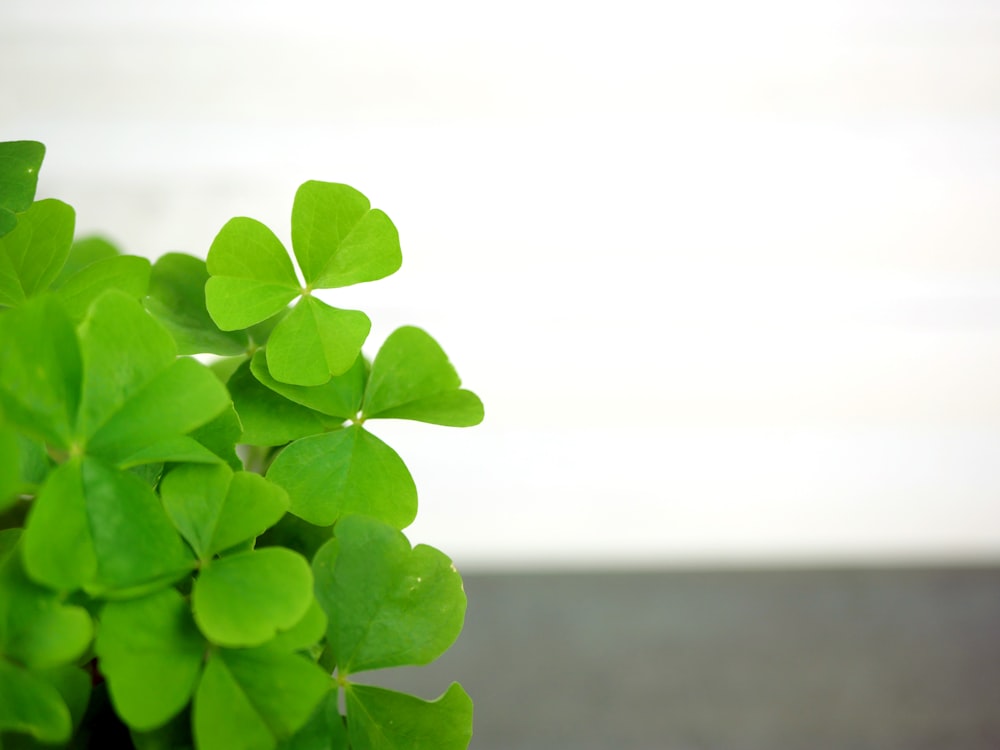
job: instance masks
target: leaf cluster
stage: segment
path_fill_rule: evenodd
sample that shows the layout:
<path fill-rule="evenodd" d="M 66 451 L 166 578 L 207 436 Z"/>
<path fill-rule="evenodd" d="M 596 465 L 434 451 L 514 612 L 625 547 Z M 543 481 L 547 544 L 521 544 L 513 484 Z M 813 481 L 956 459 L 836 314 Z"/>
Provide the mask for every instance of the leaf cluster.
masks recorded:
<path fill-rule="evenodd" d="M 425 545 L 412 546 L 402 532 L 417 514 L 417 488 L 401 456 L 369 430 L 372 420 L 405 419 L 447 426 L 471 426 L 483 420 L 482 403 L 461 381 L 441 347 L 424 330 L 406 326 L 391 333 L 371 361 L 362 352 L 371 324 L 364 312 L 335 308 L 313 293 L 386 277 L 401 266 L 398 233 L 388 217 L 351 186 L 311 181 L 295 194 L 291 230 L 292 258 L 271 230 L 250 218 L 236 218 L 224 225 L 203 259 L 173 252 L 154 262 L 123 254 L 102 238 L 75 238 L 74 209 L 59 200 L 33 200 L 45 147 L 33 141 L 0 143 L 0 748 L 133 746 L 137 748 L 340 750 L 467 747 L 471 735 L 472 701 L 457 683 L 433 702 L 356 681 L 355 675 L 397 666 L 427 664 L 444 652 L 461 632 L 466 604 L 460 576 L 444 553 Z"/>

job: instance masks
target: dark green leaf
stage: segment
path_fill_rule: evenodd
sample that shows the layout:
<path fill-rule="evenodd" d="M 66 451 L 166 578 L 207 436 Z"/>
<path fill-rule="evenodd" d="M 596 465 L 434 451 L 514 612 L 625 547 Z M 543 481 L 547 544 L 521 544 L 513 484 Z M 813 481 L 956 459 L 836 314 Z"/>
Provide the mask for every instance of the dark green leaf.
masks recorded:
<path fill-rule="evenodd" d="M 59 302 L 51 297 L 44 297 L 3 314 L 0 326 L 0 402 L 8 422 L 18 427 L 27 434 L 40 438 L 58 448 L 67 450 L 72 442 L 72 431 L 80 398 L 81 360 L 76 334 L 68 317 Z"/>
<path fill-rule="evenodd" d="M 473 705 L 471 700 L 459 684 L 453 683 L 442 697 L 429 703 L 413 696 L 380 688 L 362 685 L 349 685 L 346 689 L 348 731 L 352 750 L 467 750 L 472 734 Z"/>
<path fill-rule="evenodd" d="M 273 750 L 280 740 L 290 737 L 306 723 L 315 708 L 330 689 L 331 679 L 307 658 L 266 647 L 248 650 L 218 650 L 209 659 L 195 696 L 193 719 L 194 733 L 199 750 Z"/>
<path fill-rule="evenodd" d="M 272 547 L 249 552 L 239 553 L 215 560 L 203 568 L 194 586 L 192 598 L 195 619 L 202 632 L 211 642 L 228 647 L 258 646 L 273 638 L 278 631 L 289 629 L 298 623 L 306 613 L 312 601 L 312 575 L 308 562 L 301 556 L 287 549 Z"/>
<path fill-rule="evenodd" d="M 0 656 L 0 731 L 10 731 L 28 733 L 42 742 L 59 743 L 69 739 L 72 729 L 72 717 L 66 702 L 57 688 L 40 674 L 18 667 Z"/>
<path fill-rule="evenodd" d="M 30 207 L 35 195 L 39 170 L 45 154 L 45 146 L 41 143 L 33 141 L 11 141 L 0 143 L 0 236 L 14 228 L 17 220 L 14 214 L 24 212 Z"/>
<path fill-rule="evenodd" d="M 268 370 L 264 351 L 258 350 L 251 359 L 251 371 L 261 383 L 288 399 L 309 408 L 343 420 L 354 419 L 359 413 L 367 376 L 367 367 L 363 357 L 359 356 L 352 367 L 344 374 L 333 377 L 323 385 L 310 387 L 293 385 L 279 381 L 273 378 Z"/>
<path fill-rule="evenodd" d="M 409 419 L 451 426 L 469 426 L 480 423 L 483 416 L 482 404 L 472 392 L 458 390 L 462 382 L 443 350 L 429 334 L 416 327 L 406 326 L 396 330 L 387 338 L 374 360 L 362 408 L 365 418 L 394 418 Z"/>
<path fill-rule="evenodd" d="M 291 514 L 287 513 L 275 526 L 267 530 L 257 541 L 257 547 L 274 546 L 286 547 L 301 554 L 311 561 L 315 553 L 332 535 L 332 526 L 318 526 L 307 522 Z"/>
<path fill-rule="evenodd" d="M 92 263 L 68 278 L 58 291 L 67 311 L 74 320 L 79 322 L 83 320 L 92 302 L 108 289 L 115 289 L 136 300 L 142 299 L 145 295 L 149 283 L 150 263 L 144 258 L 132 256 L 116 256 Z"/>
<path fill-rule="evenodd" d="M 72 241 L 75 222 L 75 212 L 69 205 L 53 199 L 46 199 L 32 204 L 24 213 L 19 214 L 16 227 L 0 238 L 0 254 L 5 260 L 0 266 L 0 304 L 16 305 L 45 291 L 56 277 L 68 255 Z"/>
<path fill-rule="evenodd" d="M 248 335 L 243 331 L 222 332 L 214 322 L 206 308 L 205 285 L 209 278 L 205 261 L 193 256 L 177 253 L 169 253 L 159 258 L 153 266 L 146 307 L 170 332 L 175 340 L 180 354 L 212 353 L 222 355 L 235 355 L 245 352 L 249 344 Z"/>
<path fill-rule="evenodd" d="M 301 293 L 301 288 L 290 259 L 283 245 L 267 227 L 253 219 L 239 217 L 231 220 L 222 228 L 211 245 L 207 258 L 207 270 L 211 276 L 205 288 L 207 310 L 219 328 L 225 331 L 243 329 L 265 320 L 276 314 Z"/>
<path fill-rule="evenodd" d="M 165 589 L 150 596 L 106 604 L 100 615 L 101 624 L 96 646 L 102 672 L 107 679 L 111 697 L 117 712 L 132 727 L 145 731 L 161 726 L 183 709 L 193 694 L 201 669 L 206 645 L 192 619 L 189 607 L 180 594 L 172 589 Z"/>
<path fill-rule="evenodd" d="M 292 244 L 306 281 L 314 288 L 335 288 L 383 278 L 395 272 L 402 265 L 398 233 L 389 218 L 379 209 L 371 209 L 368 199 L 355 189 L 343 184 L 309 181 L 300 186 L 296 194 L 292 215 Z"/>
<path fill-rule="evenodd" d="M 279 745 L 279 750 L 349 750 L 346 726 L 338 708 L 338 693 L 332 690 L 319 704 L 306 724 L 292 737 Z"/>
<path fill-rule="evenodd" d="M 357 424 L 347 428 L 298 440 L 284 449 L 271 464 L 266 476 L 287 491 L 291 501 L 290 512 L 311 523 L 321 526 L 332 524 L 339 518 L 352 512 L 377 518 L 397 528 L 402 528 L 413 522 L 417 507 L 416 487 L 406 466 L 393 449 Z"/>
<path fill-rule="evenodd" d="M 467 603 L 461 579 L 448 557 L 432 547 L 420 545 L 412 549 L 403 534 L 373 519 L 360 516 L 347 516 L 336 525 L 334 538 L 320 549 L 313 562 L 317 598 L 329 617 L 328 640 L 341 675 L 388 667 L 426 664 L 437 658 L 454 642 L 462 628 Z"/>
<path fill-rule="evenodd" d="M 235 473 L 225 465 L 203 466 L 189 464 L 177 467 L 162 480 L 160 491 L 164 506 L 178 529 L 201 559 L 208 559 L 219 552 L 243 541 L 256 537 L 279 520 L 287 509 L 289 502 L 284 490 L 256 474 L 241 471 Z"/>
<path fill-rule="evenodd" d="M 299 438 L 324 432 L 327 427 L 323 415 L 286 399 L 263 385 L 251 374 L 249 362 L 244 362 L 229 379 L 228 387 L 243 430 L 240 443 L 257 446 L 271 446 L 282 445 Z"/>
<path fill-rule="evenodd" d="M 330 380 L 331 376 L 343 374 L 355 363 L 370 329 L 370 321 L 364 312 L 334 308 L 311 296 L 303 298 L 272 332 L 266 350 L 268 369 L 272 377 L 280 381 L 302 386 L 319 386 Z"/>

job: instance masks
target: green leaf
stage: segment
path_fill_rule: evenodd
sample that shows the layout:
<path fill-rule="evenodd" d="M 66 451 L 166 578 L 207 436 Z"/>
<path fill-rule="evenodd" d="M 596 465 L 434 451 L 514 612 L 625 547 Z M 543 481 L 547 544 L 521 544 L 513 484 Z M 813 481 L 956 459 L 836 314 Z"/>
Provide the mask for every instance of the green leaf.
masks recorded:
<path fill-rule="evenodd" d="M 166 462 L 189 462 L 205 464 L 216 464 L 221 463 L 221 458 L 193 438 L 182 436 L 177 436 L 164 439 L 144 446 L 135 452 L 121 455 L 113 461 L 116 466 L 123 469 L 132 469 L 143 465 L 154 464 L 162 464 Z M 149 484 L 155 485 L 155 481 Z"/>
<path fill-rule="evenodd" d="M 306 724 L 292 737 L 279 745 L 280 750 L 349 750 L 347 731 L 344 720 L 338 709 L 338 696 L 336 691 L 331 691 L 318 705 Z"/>
<path fill-rule="evenodd" d="M 83 321 L 92 302 L 108 289 L 115 289 L 136 300 L 140 300 L 145 296 L 150 276 L 150 262 L 144 258 L 132 256 L 116 256 L 92 263 L 68 278 L 58 291 L 67 311 L 76 322 Z"/>
<path fill-rule="evenodd" d="M 468 391 L 458 390 L 462 382 L 443 350 L 431 336 L 419 328 L 407 326 L 396 330 L 387 338 L 374 360 L 362 408 L 365 418 L 391 418 L 410 419 L 450 426 L 471 426 L 483 421 L 483 406 L 476 395 Z"/>
<path fill-rule="evenodd" d="M 218 327 L 225 331 L 243 329 L 269 318 L 280 311 L 302 291 L 290 259 L 279 239 L 264 225 L 252 219 L 240 217 L 230 220 L 220 231 L 211 245 L 207 258 L 207 269 L 210 275 L 205 288 L 207 310 Z"/>
<path fill-rule="evenodd" d="M 263 385 L 251 374 L 249 362 L 244 362 L 229 379 L 228 387 L 243 430 L 240 443 L 257 446 L 278 446 L 299 438 L 324 432 L 329 426 L 321 414 L 286 399 Z"/>
<path fill-rule="evenodd" d="M 81 607 L 64 605 L 56 593 L 33 582 L 25 575 L 19 550 L 15 549 L 0 566 L 0 652 L 26 666 L 37 669 L 53 667 L 72 662 L 83 654 L 90 642 L 94 632 L 89 614 Z"/>
<path fill-rule="evenodd" d="M 189 436 L 207 448 L 214 454 L 225 461 L 233 470 L 239 470 L 243 468 L 243 464 L 235 450 L 235 446 L 244 430 L 234 407 L 230 404 L 211 421 L 192 431 Z"/>
<path fill-rule="evenodd" d="M 0 142 L 0 235 L 5 234 L 16 226 L 17 218 L 15 214 L 26 211 L 31 205 L 35 195 L 39 170 L 45 154 L 45 146 L 41 143 L 33 141 Z"/>
<path fill-rule="evenodd" d="M 316 386 L 324 384 L 333 376 L 343 374 L 355 363 L 370 329 L 371 322 L 363 312 L 334 308 L 311 296 L 303 298 L 272 332 L 265 350 L 269 372 L 276 380 L 302 386 Z"/>
<path fill-rule="evenodd" d="M 225 465 L 203 466 L 190 464 L 180 466 L 166 475 L 161 483 L 160 493 L 165 508 L 175 525 L 203 561 L 240 542 L 256 537 L 279 520 L 288 508 L 289 500 L 284 490 L 259 475 L 243 471 L 235 473 Z"/>
<path fill-rule="evenodd" d="M 369 200 L 355 189 L 343 184 L 309 181 L 300 186 L 296 194 L 292 215 L 292 244 L 306 281 L 314 288 L 335 288 L 383 278 L 397 271 L 402 263 L 397 229 L 382 211 L 370 208 Z"/>
<path fill-rule="evenodd" d="M 268 369 L 264 351 L 258 350 L 251 359 L 251 370 L 259 382 L 288 399 L 306 407 L 343 420 L 353 419 L 359 414 L 367 376 L 367 367 L 363 357 L 359 356 L 352 367 L 342 375 L 332 377 L 326 384 L 315 386 L 298 386 L 279 381 L 272 377 Z"/>
<path fill-rule="evenodd" d="M 44 743 L 59 743 L 68 740 L 72 730 L 72 717 L 66 702 L 57 688 L 40 674 L 29 671 L 0 657 L 0 731 L 26 732 Z"/>
<path fill-rule="evenodd" d="M 98 236 L 90 236 L 77 239 L 72 243 L 69 255 L 61 270 L 52 283 L 52 288 L 57 289 L 70 277 L 95 262 L 122 255 L 121 251 L 108 239 Z"/>
<path fill-rule="evenodd" d="M 198 750 L 272 750 L 283 739 L 290 737 L 306 723 L 314 709 L 330 689 L 331 681 L 323 671 L 307 658 L 266 647 L 248 650 L 217 650 L 209 660 L 195 695 L 193 718 L 194 733 Z"/>
<path fill-rule="evenodd" d="M 327 619 L 325 613 L 317 600 L 313 598 L 307 611 L 300 621 L 289 629 L 278 633 L 269 643 L 273 648 L 288 651 L 301 651 L 311 648 L 322 640 L 326 633 L 327 625 Z"/>
<path fill-rule="evenodd" d="M 347 428 L 298 440 L 281 451 L 268 470 L 267 477 L 287 491 L 291 501 L 290 512 L 311 523 L 321 526 L 331 525 L 345 514 L 357 513 L 377 518 L 397 528 L 403 528 L 413 521 L 417 508 L 417 492 L 412 478 L 404 463 L 392 448 L 357 424 Z"/>
<path fill-rule="evenodd" d="M 18 434 L 11 428 L 0 422 L 0 512 L 15 503 L 24 485 L 21 473 L 21 452 Z"/>
<path fill-rule="evenodd" d="M 72 441 L 72 430 L 80 398 L 81 358 L 76 335 L 70 320 L 59 302 L 51 297 L 44 297 L 3 314 L 0 326 L 0 402 L 7 420 L 29 435 L 37 437 L 65 451 Z"/>
<path fill-rule="evenodd" d="M 150 596 L 106 604 L 100 615 L 100 629 L 96 643 L 102 673 L 106 676 L 112 701 L 117 712 L 128 725 L 144 732 L 157 728 L 181 711 L 191 698 L 201 671 L 206 644 L 195 626 L 188 606 L 181 595 L 173 589 L 165 589 Z"/>
<path fill-rule="evenodd" d="M 441 697 L 434 701 L 428 702 L 413 696 L 376 687 L 353 684 L 346 688 L 347 719 L 351 748 L 355 750 L 465 750 L 472 739 L 473 702 L 458 683 L 453 683 Z"/>
<path fill-rule="evenodd" d="M 286 547 L 303 555 L 307 559 L 312 560 L 317 550 L 332 537 L 332 526 L 318 526 L 307 522 L 287 512 L 282 519 L 258 538 L 256 547 L 275 546 Z"/>
<path fill-rule="evenodd" d="M 228 647 L 244 647 L 261 645 L 274 637 L 278 631 L 286 630 L 297 624 L 306 613 L 312 600 L 312 575 L 308 562 L 301 556 L 289 550 L 273 547 L 236 554 L 215 560 L 203 568 L 193 588 L 192 599 L 195 619 L 202 632 L 211 642 Z"/>
<path fill-rule="evenodd" d="M 192 560 L 151 488 L 136 476 L 112 468 L 93 458 L 72 459 L 54 471 L 42 489 L 29 516 L 24 539 L 24 565 L 32 578 L 60 591 L 83 588 L 96 595 L 125 595 L 163 586 L 185 575 L 192 567 Z"/>
<path fill-rule="evenodd" d="M 335 537 L 318 551 L 313 563 L 317 598 L 328 615 L 328 642 L 341 675 L 395 666 L 428 664 L 442 654 L 456 639 L 463 625 L 466 601 L 461 579 L 448 557 L 432 547 L 420 545 L 412 549 L 403 534 L 373 519 L 360 516 L 350 516 L 340 520 L 335 529 Z"/>
<path fill-rule="evenodd" d="M 0 255 L 5 259 L 0 265 L 0 304 L 16 305 L 45 291 L 56 277 L 68 255 L 72 241 L 75 221 L 75 211 L 68 205 L 52 198 L 33 203 L 24 213 L 19 214 L 16 227 L 0 238 Z"/>
<path fill-rule="evenodd" d="M 244 331 L 223 331 L 214 323 L 206 308 L 205 285 L 209 278 L 205 261 L 190 255 L 178 253 L 169 253 L 159 258 L 153 266 L 149 288 L 149 297 L 146 301 L 147 310 L 156 317 L 173 336 L 180 354 L 212 353 L 222 355 L 236 355 L 246 352 L 250 340 Z"/>

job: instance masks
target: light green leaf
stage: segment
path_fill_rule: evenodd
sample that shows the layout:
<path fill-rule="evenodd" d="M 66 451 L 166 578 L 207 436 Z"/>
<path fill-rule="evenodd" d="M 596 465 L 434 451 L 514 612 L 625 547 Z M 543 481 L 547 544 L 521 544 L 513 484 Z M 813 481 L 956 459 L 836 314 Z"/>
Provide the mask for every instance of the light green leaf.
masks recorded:
<path fill-rule="evenodd" d="M 20 441 L 17 433 L 11 428 L 0 422 L 0 511 L 15 503 L 24 485 L 21 473 L 21 456 Z"/>
<path fill-rule="evenodd" d="M 459 684 L 453 683 L 441 697 L 434 701 L 428 702 L 413 696 L 376 687 L 361 685 L 349 685 L 346 689 L 347 721 L 352 750 L 467 750 L 472 734 L 473 703 Z"/>
<path fill-rule="evenodd" d="M 114 461 L 115 465 L 123 469 L 130 469 L 149 464 L 162 464 L 166 462 L 189 462 L 205 464 L 214 464 L 221 463 L 221 458 L 190 436 L 178 436 L 164 439 L 143 447 L 133 453 L 122 456 Z"/>
<path fill-rule="evenodd" d="M 147 259 L 134 256 L 115 256 L 92 263 L 68 278 L 58 291 L 67 311 L 76 322 L 83 321 L 92 302 L 108 289 L 115 289 L 136 300 L 140 300 L 145 296 L 149 282 L 151 265 Z"/>
<path fill-rule="evenodd" d="M 289 651 L 302 651 L 310 648 L 320 642 L 326 634 L 327 620 L 325 613 L 314 597 L 307 611 L 300 621 L 289 629 L 278 633 L 269 643 L 272 648 Z"/>
<path fill-rule="evenodd" d="M 233 470 L 239 470 L 243 468 L 243 464 L 235 450 L 235 445 L 240 439 L 243 429 L 242 425 L 232 403 L 209 422 L 192 431 L 188 436 L 207 448 L 214 454 L 225 461 Z"/>
<path fill-rule="evenodd" d="M 215 560 L 204 566 L 193 587 L 192 598 L 195 622 L 211 642 L 228 647 L 244 647 L 261 645 L 274 637 L 278 631 L 286 630 L 297 624 L 306 613 L 312 600 L 312 575 L 308 562 L 301 556 L 287 549 L 273 547 L 236 554 Z"/>
<path fill-rule="evenodd" d="M 311 523 L 321 526 L 333 524 L 338 518 L 351 513 L 364 514 L 381 520 L 397 528 L 403 528 L 411 523 L 416 515 L 417 495 L 415 484 L 405 465 L 393 449 L 360 426 L 354 425 L 347 428 L 298 440 L 281 451 L 268 470 L 267 477 L 287 491 L 291 501 L 290 512 Z"/>
<path fill-rule="evenodd" d="M 276 314 L 301 293 L 301 288 L 288 254 L 278 238 L 264 225 L 253 219 L 239 217 L 230 220 L 220 231 L 211 245 L 207 258 L 207 270 L 211 276 L 205 288 L 207 310 L 217 325 L 224 331 L 243 329 L 260 322 Z"/>
<path fill-rule="evenodd" d="M 284 490 L 259 475 L 242 471 L 235 473 L 225 465 L 203 466 L 189 464 L 179 466 L 164 477 L 161 483 L 160 494 L 165 508 L 175 525 L 200 558 L 204 560 L 247 539 L 252 539 L 277 522 L 288 508 L 289 500 Z"/>
<path fill-rule="evenodd" d="M 318 705 L 306 724 L 292 737 L 279 745 L 280 750 L 349 750 L 347 731 L 344 720 L 338 709 L 338 696 L 336 691 L 331 691 Z"/>
<path fill-rule="evenodd" d="M 163 324 L 175 339 L 180 354 L 212 353 L 222 355 L 236 355 L 245 352 L 249 344 L 249 339 L 245 331 L 223 331 L 214 323 L 206 308 L 205 285 L 209 278 L 206 262 L 193 256 L 179 253 L 168 253 L 159 258 L 153 265 L 146 308 Z"/>
<path fill-rule="evenodd" d="M 374 360 L 362 408 L 365 418 L 395 418 L 410 419 L 452 426 L 468 426 L 480 423 L 483 416 L 482 404 L 472 392 L 458 390 L 462 382 L 443 350 L 431 336 L 419 328 L 407 326 L 396 330 L 387 338 Z"/>
<path fill-rule="evenodd" d="M 121 251 L 108 239 L 98 236 L 89 236 L 74 240 L 71 246 L 69 254 L 64 265 L 52 283 L 52 289 L 58 289 L 70 277 L 95 262 L 122 255 Z"/>
<path fill-rule="evenodd" d="M 16 226 L 17 218 L 14 214 L 26 211 L 31 205 L 35 195 L 39 170 L 45 154 L 45 145 L 35 141 L 9 141 L 0 143 L 0 235 L 5 234 Z"/>
<path fill-rule="evenodd" d="M 3 313 L 0 326 L 0 404 L 8 421 L 29 435 L 37 437 L 58 448 L 67 450 L 72 440 L 72 430 L 80 400 L 81 359 L 77 338 L 69 318 L 58 301 L 50 296 L 32 301 L 20 308 Z"/>
<path fill-rule="evenodd" d="M 266 647 L 248 650 L 217 650 L 209 659 L 195 696 L 193 718 L 194 733 L 198 750 L 273 750 L 280 740 L 290 737 L 306 723 L 315 708 L 330 689 L 331 681 L 318 666 L 305 657 Z"/>
<path fill-rule="evenodd" d="M 326 424 L 323 415 L 286 399 L 263 385 L 251 374 L 249 362 L 244 362 L 229 379 L 228 387 L 243 430 L 239 443 L 256 446 L 278 446 L 305 436 L 318 434 L 333 426 Z"/>
<path fill-rule="evenodd" d="M 292 385 L 274 379 L 268 371 L 265 352 L 258 349 L 251 361 L 251 370 L 256 378 L 267 387 L 288 399 L 309 408 L 343 420 L 353 419 L 359 414 L 367 376 L 367 368 L 364 358 L 359 356 L 352 367 L 342 375 L 332 377 L 326 384 L 311 387 Z"/>
<path fill-rule="evenodd" d="M 397 271 L 402 263 L 397 230 L 387 216 L 379 209 L 371 209 L 368 199 L 354 188 L 341 184 L 310 181 L 300 186 L 296 194 L 292 215 L 292 242 L 294 251 L 307 282 L 314 288 L 335 288 L 383 278 Z"/>
<path fill-rule="evenodd" d="M 370 329 L 371 322 L 363 312 L 334 308 L 310 295 L 303 298 L 272 332 L 266 348 L 268 370 L 273 378 L 283 382 L 303 386 L 319 386 L 330 380 L 331 376 L 343 374 L 355 363 Z"/>
<path fill-rule="evenodd" d="M 18 214 L 17 226 L 0 238 L 0 256 L 4 256 L 7 262 L 3 264 L 3 271 L 0 275 L 0 304 L 16 304 L 44 292 L 56 277 L 68 255 L 72 241 L 75 221 L 75 211 L 68 205 L 55 199 L 47 199 L 33 203 L 24 213 Z M 16 287 L 10 277 L 11 271 L 15 275 Z"/>
<path fill-rule="evenodd" d="M 24 538 L 24 558 L 26 570 L 32 578 L 58 590 L 84 589 L 95 595 L 125 595 L 166 585 L 192 570 L 192 560 L 151 488 L 135 475 L 111 468 L 94 458 L 72 459 L 54 471 L 42 489 L 29 516 Z"/>
<path fill-rule="evenodd" d="M 159 727 L 183 709 L 193 694 L 201 669 L 206 644 L 195 626 L 188 606 L 181 595 L 173 589 L 165 589 L 150 596 L 106 604 L 100 615 L 100 628 L 96 644 L 102 672 L 108 681 L 111 698 L 117 712 L 131 727 L 144 731 Z"/>
<path fill-rule="evenodd" d="M 0 731 L 9 731 L 27 733 L 43 742 L 58 743 L 68 740 L 72 731 L 72 718 L 66 702 L 56 687 L 39 673 L 29 671 L 0 657 Z"/>
<path fill-rule="evenodd" d="M 373 519 L 360 516 L 347 516 L 335 526 L 335 537 L 318 551 L 313 562 L 316 596 L 328 615 L 328 642 L 341 675 L 388 667 L 427 664 L 439 656 L 457 639 L 463 625 L 466 601 L 461 579 L 448 557 L 432 547 L 420 545 L 412 549 L 403 534 Z"/>
<path fill-rule="evenodd" d="M 93 634 L 92 622 L 87 611 L 81 607 L 64 605 L 56 593 L 31 581 L 24 572 L 19 549 L 15 548 L 0 565 L 0 652 L 30 668 L 43 669 L 69 663 L 81 656 L 89 645 Z"/>

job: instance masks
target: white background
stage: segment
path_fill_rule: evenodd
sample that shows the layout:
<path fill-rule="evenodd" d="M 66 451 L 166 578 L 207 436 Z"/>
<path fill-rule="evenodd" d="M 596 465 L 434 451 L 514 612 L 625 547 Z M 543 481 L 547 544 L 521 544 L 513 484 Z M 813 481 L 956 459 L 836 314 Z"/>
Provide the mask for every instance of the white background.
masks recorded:
<path fill-rule="evenodd" d="M 439 546 L 467 568 L 695 564 L 953 562 L 1000 559 L 1000 4 L 984 0 L 853 0 L 833 2 L 569 2 L 558 0 L 375 2 L 172 2 L 4 0 L 0 32 L 0 139 L 37 139 L 49 146 L 39 192 L 74 204 L 81 233 L 103 231 L 130 252 L 155 256 L 174 249 L 204 256 L 217 230 L 234 214 L 260 218 L 286 240 L 293 190 L 306 179 L 347 182 L 392 216 L 403 239 L 404 268 L 390 279 L 328 294 L 328 302 L 367 311 L 374 323 L 369 352 L 398 324 L 419 324 L 437 337 L 488 409 L 484 425 L 467 431 L 404 423 L 371 426 L 407 460 L 421 492 L 421 512 L 409 536 Z"/>

